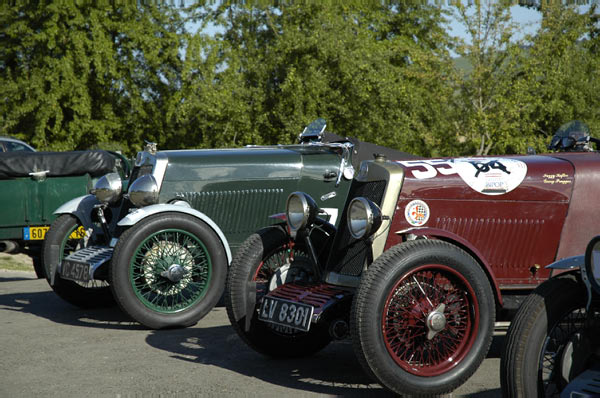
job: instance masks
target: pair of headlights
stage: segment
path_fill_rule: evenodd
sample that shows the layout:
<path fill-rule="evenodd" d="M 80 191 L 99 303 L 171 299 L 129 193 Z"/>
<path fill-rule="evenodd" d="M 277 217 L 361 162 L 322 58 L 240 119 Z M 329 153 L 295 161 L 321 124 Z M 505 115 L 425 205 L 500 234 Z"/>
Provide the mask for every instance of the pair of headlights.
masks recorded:
<path fill-rule="evenodd" d="M 368 238 L 377 231 L 381 224 L 382 220 L 381 212 L 378 206 L 371 201 L 363 197 L 356 197 L 350 202 L 347 214 L 347 222 L 350 233 L 356 239 Z M 294 233 L 313 223 L 319 211 L 318 207 L 314 200 L 308 195 L 302 192 L 294 192 L 287 198 L 286 210 L 287 222 L 290 229 Z"/>
<path fill-rule="evenodd" d="M 154 176 L 148 174 L 138 178 L 129 186 L 128 193 L 130 201 L 137 207 L 142 207 L 158 203 L 158 185 Z M 111 204 L 115 203 L 120 199 L 123 185 L 120 177 L 118 173 L 110 173 L 98 179 L 92 192 L 101 203 Z"/>

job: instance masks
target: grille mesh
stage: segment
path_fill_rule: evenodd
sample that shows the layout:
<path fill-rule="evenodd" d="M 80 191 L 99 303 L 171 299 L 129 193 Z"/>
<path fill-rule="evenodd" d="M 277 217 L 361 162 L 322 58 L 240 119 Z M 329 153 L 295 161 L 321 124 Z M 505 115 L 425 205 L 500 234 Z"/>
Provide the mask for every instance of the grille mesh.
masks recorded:
<path fill-rule="evenodd" d="M 264 226 L 270 215 L 284 206 L 283 189 L 275 188 L 273 189 L 255 189 L 239 190 L 192 192 L 176 192 L 177 196 L 186 200 L 192 207 L 201 211 L 213 219 L 226 234 L 239 233 L 249 234 Z"/>
<path fill-rule="evenodd" d="M 356 276 L 361 274 L 366 260 L 371 254 L 371 246 L 364 240 L 355 240 L 351 235 L 346 222 L 348 207 L 349 203 L 353 198 L 361 196 L 366 198 L 381 206 L 386 186 L 386 180 L 384 180 L 369 182 L 354 182 L 342 215 L 339 229 L 333 249 L 329 258 L 328 268 L 341 274 Z"/>

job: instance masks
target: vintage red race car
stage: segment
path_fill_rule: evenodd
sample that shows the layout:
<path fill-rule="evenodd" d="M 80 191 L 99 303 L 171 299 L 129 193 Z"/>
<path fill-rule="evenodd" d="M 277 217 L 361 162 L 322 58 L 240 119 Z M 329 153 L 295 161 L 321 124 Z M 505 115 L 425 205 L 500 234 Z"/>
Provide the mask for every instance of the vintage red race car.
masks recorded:
<path fill-rule="evenodd" d="M 292 193 L 287 201 L 285 224 L 268 227 L 250 236 L 237 253 L 229 270 L 226 299 L 228 314 L 237 333 L 255 350 L 274 357 L 302 356 L 317 352 L 332 340 L 351 336 L 357 357 L 367 372 L 389 390 L 406 395 L 442 394 L 454 390 L 474 373 L 488 352 L 496 320 L 506 317 L 529 291 L 550 276 L 544 266 L 560 258 L 581 254 L 590 238 L 600 233 L 600 215 L 592 208 L 600 193 L 600 154 L 588 148 L 590 137 L 564 136 L 553 139 L 553 149 L 566 149 L 552 154 L 395 161 L 379 157 L 363 163 L 352 184 L 344 209 L 339 209 L 344 221 L 336 228 L 319 217 L 320 212 L 312 198 L 303 192 Z"/>

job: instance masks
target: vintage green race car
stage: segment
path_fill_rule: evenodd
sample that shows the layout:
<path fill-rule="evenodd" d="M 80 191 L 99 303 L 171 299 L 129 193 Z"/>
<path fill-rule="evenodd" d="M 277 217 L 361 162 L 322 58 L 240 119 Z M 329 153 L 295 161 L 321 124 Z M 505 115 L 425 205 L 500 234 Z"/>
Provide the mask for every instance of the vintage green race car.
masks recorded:
<path fill-rule="evenodd" d="M 358 162 L 376 152 L 386 152 L 397 158 L 411 159 L 411 155 L 325 133 L 325 120 L 319 119 L 304 130 L 297 145 L 273 146 L 253 146 L 235 149 L 158 151 L 151 145 L 138 154 L 126 195 L 122 191 L 122 181 L 113 173 L 100 179 L 92 195 L 83 196 L 64 204 L 56 212 L 61 215 L 50 228 L 44 249 L 44 259 L 51 285 L 58 295 L 74 304 L 82 307 L 106 305 L 114 298 L 123 310 L 138 322 L 151 328 L 180 327 L 194 324 L 213 308 L 223 293 L 228 265 L 243 241 L 257 228 L 280 221 L 268 217 L 282 209 L 290 193 L 302 189 L 315 197 L 330 222 L 337 225 Z M 87 232 L 83 238 L 73 239 L 71 233 L 81 227 Z"/>

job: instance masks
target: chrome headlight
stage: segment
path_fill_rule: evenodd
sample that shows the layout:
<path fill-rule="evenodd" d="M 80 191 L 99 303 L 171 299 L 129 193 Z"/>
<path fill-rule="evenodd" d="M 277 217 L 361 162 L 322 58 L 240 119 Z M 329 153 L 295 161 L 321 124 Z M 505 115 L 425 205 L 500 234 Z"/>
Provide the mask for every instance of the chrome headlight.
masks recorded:
<path fill-rule="evenodd" d="M 130 201 L 137 207 L 142 207 L 158 203 L 159 193 L 158 185 L 153 175 L 144 175 L 133 182 L 129 188 L 128 193 Z"/>
<path fill-rule="evenodd" d="M 101 177 L 96 183 L 93 190 L 91 191 L 101 203 L 112 204 L 119 200 L 122 190 L 122 182 L 120 177 L 118 173 L 110 173 Z"/>
<path fill-rule="evenodd" d="M 347 221 L 349 230 L 352 236 L 356 239 L 367 238 L 377 231 L 381 224 L 382 220 L 381 211 L 377 205 L 371 201 L 363 197 L 357 197 L 352 200 L 349 205 L 349 209 L 347 215 Z"/>
<path fill-rule="evenodd" d="M 294 192 L 288 197 L 286 205 L 286 213 L 288 226 L 292 232 L 296 232 L 312 222 L 316 218 L 318 211 L 318 207 L 313 199 L 308 195 L 302 192 Z"/>
<path fill-rule="evenodd" d="M 589 242 L 586 249 L 585 258 L 585 270 L 593 289 L 598 293 L 600 293 L 600 236 L 596 236 Z"/>

